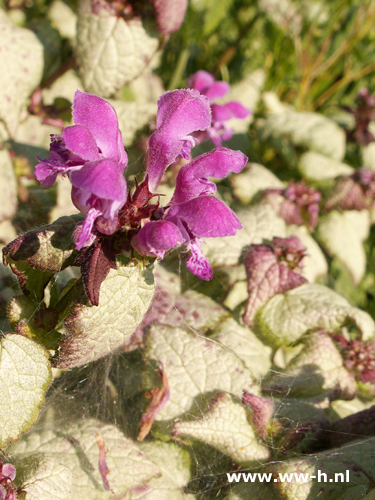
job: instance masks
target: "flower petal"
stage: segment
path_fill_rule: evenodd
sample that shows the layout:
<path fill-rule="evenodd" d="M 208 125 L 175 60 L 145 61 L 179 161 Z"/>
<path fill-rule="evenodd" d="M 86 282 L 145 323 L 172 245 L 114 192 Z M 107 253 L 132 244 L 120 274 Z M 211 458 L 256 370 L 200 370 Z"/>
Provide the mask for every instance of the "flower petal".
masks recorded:
<path fill-rule="evenodd" d="M 105 100 L 97 96 L 77 90 L 74 97 L 73 106 L 73 117 L 76 125 L 82 125 L 88 128 L 94 137 L 97 145 L 100 149 L 103 156 L 107 158 L 113 158 L 119 160 L 125 156 L 127 160 L 126 154 L 124 151 L 123 144 L 119 145 L 119 129 L 117 115 L 113 107 Z"/>
<path fill-rule="evenodd" d="M 187 84 L 188 88 L 197 90 L 201 93 L 205 94 L 208 90 L 215 82 L 213 75 L 203 70 L 199 70 L 199 71 L 190 76 Z"/>
<path fill-rule="evenodd" d="M 164 257 L 165 252 L 180 246 L 184 241 L 180 231 L 176 225 L 171 222 L 162 220 L 162 221 L 148 221 L 142 229 L 132 238 L 131 243 L 134 249 L 141 255 L 150 255 L 162 258 Z"/>
<path fill-rule="evenodd" d="M 101 215 L 100 211 L 92 207 L 89 210 L 86 215 L 82 225 L 82 229 L 77 242 L 76 243 L 76 250 L 80 250 L 84 247 L 86 243 L 92 241 L 92 233 L 94 224 L 96 219 Z"/>
<path fill-rule="evenodd" d="M 158 103 L 157 125 L 158 129 L 152 135 L 149 142 L 149 161 L 147 171 L 149 182 L 149 189 L 154 192 L 166 168 L 175 161 L 181 152 L 182 148 L 186 146 L 188 135 L 195 131 L 204 130 L 211 124 L 211 118 L 209 102 L 206 97 L 193 90 L 185 90 L 181 89 L 163 94 Z"/>
<path fill-rule="evenodd" d="M 234 235 L 237 230 L 242 228 L 242 225 L 232 210 L 219 200 L 211 196 L 202 196 L 174 206 L 168 209 L 166 219 L 177 217 L 181 219 L 187 223 L 190 231 L 196 236 L 201 237 L 218 237 L 230 235 Z"/>
<path fill-rule="evenodd" d="M 113 160 L 100 160 L 85 163 L 81 169 L 71 172 L 69 176 L 72 183 L 76 188 L 82 189 L 100 198 L 111 200 L 123 200 L 125 203 L 126 193 L 126 182 L 123 176 L 121 168 L 117 162 Z"/>
<path fill-rule="evenodd" d="M 200 245 L 196 240 L 192 240 L 188 245 L 188 250 L 192 250 L 186 261 L 187 268 L 195 275 L 201 279 L 207 281 L 211 280 L 213 276 L 213 272 L 210 264 L 208 260 L 204 255 L 200 247 Z"/>
<path fill-rule="evenodd" d="M 209 100 L 212 101 L 216 99 L 222 98 L 224 96 L 228 93 L 230 86 L 228 82 L 222 81 L 218 81 L 214 83 L 213 83 L 210 88 L 205 91 L 204 93 Z"/>
<path fill-rule="evenodd" d="M 9 463 L 7 463 L 2 466 L 2 472 L 1 470 L 2 475 L 8 478 L 12 481 L 15 479 L 16 475 L 16 471 L 15 467 L 11 464 Z"/>
<path fill-rule="evenodd" d="M 177 176 L 175 192 L 170 203 L 172 205 L 182 203 L 196 197 L 203 195 L 212 194 L 216 192 L 216 185 L 207 177 L 223 178 L 227 176 L 229 172 L 240 172 L 249 159 L 239 151 L 235 151 L 225 148 L 218 148 L 200 156 L 181 168 Z"/>
<path fill-rule="evenodd" d="M 37 157 L 38 161 L 42 162 L 35 166 L 34 173 L 37 180 L 41 183 L 43 187 L 51 187 L 56 181 L 58 175 L 62 170 L 57 168 L 51 161 L 47 160 L 43 160 Z"/>
<path fill-rule="evenodd" d="M 96 160 L 100 159 L 98 148 L 94 137 L 88 128 L 82 125 L 73 125 L 75 126 L 70 126 L 64 129 L 62 133 L 62 137 L 65 143 L 65 147 L 70 151 L 75 154 L 82 159 L 87 161 Z"/>
<path fill-rule="evenodd" d="M 250 111 L 237 101 L 232 101 L 223 105 L 213 104 L 211 105 L 212 115 L 212 119 L 213 123 L 216 122 L 221 122 L 226 121 L 232 118 L 238 118 L 243 119 L 247 117 L 250 113 Z"/>
<path fill-rule="evenodd" d="M 184 19 L 184 18 L 188 3 L 187 0 L 153 0 L 154 5 L 156 12 L 156 16 L 158 28 L 159 33 L 164 34 L 169 34 L 179 29 Z"/>

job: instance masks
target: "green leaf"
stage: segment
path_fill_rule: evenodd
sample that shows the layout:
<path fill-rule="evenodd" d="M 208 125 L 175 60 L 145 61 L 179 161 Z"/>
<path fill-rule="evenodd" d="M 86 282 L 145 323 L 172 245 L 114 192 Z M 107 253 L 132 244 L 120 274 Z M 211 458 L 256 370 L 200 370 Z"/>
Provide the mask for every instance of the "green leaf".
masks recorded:
<path fill-rule="evenodd" d="M 82 282 L 78 282 L 76 286 L 76 298 L 65 320 L 65 327 L 56 366 L 62 368 L 70 368 L 83 365 L 107 355 L 114 351 L 126 342 L 141 322 L 149 307 L 154 293 L 154 281 L 153 270 L 149 267 L 144 268 L 141 262 L 134 260 L 127 265 L 119 265 L 117 270 L 111 269 L 105 280 L 101 284 L 99 306 L 91 306 L 83 291 Z"/>
<path fill-rule="evenodd" d="M 55 457 L 45 454 L 39 453 L 31 456 L 15 462 L 17 472 L 16 481 L 26 493 L 26 500 L 70 500 L 72 497 L 72 473 L 68 468 L 58 462 Z"/>
<path fill-rule="evenodd" d="M 2 50 L 0 54 L 0 66 L 2 69 L 0 80 L 0 86 L 2 90 L 0 102 L 0 119 L 5 125 L 10 137 L 14 136 L 19 122 L 21 113 L 24 109 L 26 100 L 39 83 L 41 79 L 43 70 L 43 47 L 33 32 L 27 29 L 15 26 L 7 16 L 4 10 L 0 10 L 0 34 L 2 41 Z"/>
<path fill-rule="evenodd" d="M 241 173 L 232 176 L 230 179 L 231 184 L 233 188 L 234 195 L 240 200 L 242 204 L 249 204 L 256 194 L 270 188 L 284 188 L 284 183 L 275 176 L 272 172 L 262 165 L 255 163 L 249 163 Z"/>
<path fill-rule="evenodd" d="M 71 471 L 72 477 L 71 485 L 72 491 L 71 498 L 75 500 L 109 500 L 115 498 L 131 498 L 131 491 L 145 486 L 152 478 L 160 476 L 159 468 L 142 452 L 136 443 L 126 437 L 114 426 L 101 423 L 91 419 L 72 425 L 65 429 L 46 430 L 40 433 L 32 433 L 6 451 L 12 455 L 16 455 L 18 459 L 23 459 L 37 453 L 45 453 L 57 463 Z M 105 459 L 109 472 L 106 477 L 113 493 L 104 489 L 102 477 L 99 470 L 99 455 L 98 436 L 104 443 L 106 452 Z"/>
<path fill-rule="evenodd" d="M 363 278 L 366 268 L 366 255 L 363 246 L 363 242 L 369 237 L 370 223 L 370 216 L 367 210 L 357 211 L 353 210 L 341 212 L 334 210 L 320 219 L 317 231 L 317 237 L 322 244 L 332 256 L 336 256 L 341 263 L 347 268 L 351 275 L 356 286 Z"/>
<path fill-rule="evenodd" d="M 154 420 L 168 420 L 176 417 L 188 411 L 192 411 L 201 405 L 196 398 L 210 392 L 227 391 L 241 398 L 243 389 L 256 394 L 260 393 L 258 387 L 253 379 L 250 371 L 236 354 L 226 349 L 215 341 L 184 330 L 180 328 L 175 328 L 164 325 L 153 325 L 146 339 L 146 357 L 163 363 L 170 390 L 170 399 Z"/>
<path fill-rule="evenodd" d="M 342 325 L 353 324 L 361 331 L 363 340 L 374 338 L 375 326 L 371 317 L 365 312 L 351 306 L 348 301 L 327 287 L 317 284 L 304 284 L 299 287 L 282 294 L 277 295 L 270 300 L 257 316 L 262 332 L 269 341 L 277 345 L 291 343 L 297 340 L 310 329 L 321 328 L 329 332 L 337 331 Z"/>
<path fill-rule="evenodd" d="M 158 39 L 150 37 L 143 28 L 141 20 L 136 18 L 126 21 L 115 13 L 107 4 L 101 3 L 94 4 L 91 0 L 80 0 L 77 30 L 77 41 L 76 52 L 79 65 L 81 78 L 86 91 L 106 97 L 113 95 L 115 91 L 128 83 L 139 75 L 148 65 L 158 46 Z"/>
<path fill-rule="evenodd" d="M 234 236 L 230 236 L 219 238 L 210 238 L 206 240 L 206 244 L 202 246 L 202 250 L 211 263 L 212 267 L 227 267 L 238 265 L 243 248 L 251 244 L 258 244 L 263 242 L 263 239 L 271 239 L 275 236 L 285 237 L 286 229 L 285 222 L 275 212 L 272 207 L 266 204 L 259 204 L 237 212 L 236 214 L 243 226 L 243 229 L 237 232 Z"/>
<path fill-rule="evenodd" d="M 215 330 L 214 334 L 211 338 L 223 345 L 223 346 L 236 354 L 245 364 L 252 376 L 258 379 L 266 375 L 271 367 L 271 349 L 263 344 L 248 327 L 239 325 L 233 318 L 229 318 L 221 323 Z"/>
<path fill-rule="evenodd" d="M 2 195 L 0 207 L 0 222 L 13 218 L 16 212 L 17 204 L 17 182 L 9 152 L 5 150 L 0 150 L 0 184 L 2 187 Z"/>
<path fill-rule="evenodd" d="M 48 353 L 34 341 L 20 335 L 12 334 L 5 334 L 0 341 L 0 398 L 1 402 L 0 411 L 0 447 L 3 448 L 20 437 L 22 433 L 27 432 L 37 420 L 39 415 L 39 407 L 43 404 L 45 393 L 51 381 L 51 371 Z"/>
<path fill-rule="evenodd" d="M 356 390 L 355 380 L 344 367 L 343 360 L 341 355 L 333 343 L 329 335 L 323 332 L 308 335 L 303 348 L 297 356 L 293 358 L 282 373 L 277 373 L 266 383 L 265 387 L 273 393 L 288 395 L 292 397 L 311 397 L 319 395 L 334 396 L 344 399 L 350 399 L 354 397 Z"/>
<path fill-rule="evenodd" d="M 214 447 L 234 460 L 242 465 L 256 461 L 265 460 L 270 457 L 270 453 L 269 449 L 258 442 L 258 437 L 253 428 L 249 423 L 246 409 L 242 404 L 235 402 L 229 394 L 219 393 L 216 397 L 211 400 L 209 409 L 201 418 L 188 421 L 182 421 L 178 420 L 174 423 L 173 430 L 173 435 L 187 437 L 201 441 Z"/>
<path fill-rule="evenodd" d="M 350 176 L 355 171 L 350 166 L 336 160 L 313 151 L 308 152 L 303 154 L 300 158 L 298 167 L 301 174 L 307 181 L 319 183 L 333 179 L 339 176 Z"/>

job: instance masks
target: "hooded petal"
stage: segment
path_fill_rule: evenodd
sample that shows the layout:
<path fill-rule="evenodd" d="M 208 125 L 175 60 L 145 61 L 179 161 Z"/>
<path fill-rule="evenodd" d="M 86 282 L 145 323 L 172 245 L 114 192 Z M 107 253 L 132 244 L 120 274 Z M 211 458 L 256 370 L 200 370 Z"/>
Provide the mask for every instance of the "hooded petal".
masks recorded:
<path fill-rule="evenodd" d="M 113 107 L 105 100 L 97 96 L 77 90 L 74 97 L 73 106 L 73 117 L 76 125 L 82 125 L 88 128 L 93 136 L 100 151 L 103 157 L 116 159 L 120 161 L 124 156 L 127 159 L 122 142 L 119 141 L 119 129 L 117 115 Z"/>
<path fill-rule="evenodd" d="M 219 200 L 211 196 L 202 196 L 174 206 L 169 208 L 165 218 L 168 219 L 173 217 L 177 217 L 186 222 L 190 230 L 195 236 L 202 237 L 218 237 L 230 235 L 234 235 L 237 230 L 242 228 L 242 225 L 232 210 Z"/>
<path fill-rule="evenodd" d="M 82 189 L 94 195 L 99 198 L 110 200 L 123 200 L 125 203 L 126 193 L 126 182 L 123 176 L 121 168 L 117 162 L 113 160 L 101 160 L 84 163 L 86 164 L 80 169 L 70 173 L 70 179 L 74 187 Z"/>
<path fill-rule="evenodd" d="M 199 70 L 199 71 L 190 76 L 187 84 L 188 88 L 197 90 L 204 95 L 208 90 L 215 82 L 213 75 L 203 70 Z"/>
<path fill-rule="evenodd" d="M 164 257 L 165 252 L 180 246 L 185 241 L 180 231 L 176 225 L 168 221 L 160 220 L 162 221 L 150 221 L 145 224 L 136 235 L 132 238 L 131 243 L 134 249 L 141 255 L 150 255 L 162 258 Z"/>
<path fill-rule="evenodd" d="M 214 101 L 215 99 L 219 99 L 223 97 L 228 93 L 230 86 L 228 82 L 222 81 L 216 81 L 218 82 L 213 83 L 210 88 L 207 89 L 204 93 L 206 96 L 210 101 Z"/>
<path fill-rule="evenodd" d="M 225 148 L 218 148 L 198 157 L 188 164 L 182 167 L 177 176 L 175 192 L 170 203 L 172 205 L 178 204 L 203 195 L 211 194 L 216 192 L 216 185 L 207 177 L 222 178 L 227 176 L 229 172 L 240 172 L 249 159 L 239 151 L 235 151 Z"/>
<path fill-rule="evenodd" d="M 166 168 L 175 161 L 177 157 L 186 146 L 189 139 L 189 135 L 193 132 L 206 129 L 211 124 L 211 118 L 209 102 L 206 97 L 193 90 L 175 90 L 177 91 L 167 92 L 159 99 L 158 104 L 157 125 L 158 129 L 152 135 L 149 142 L 149 161 L 147 171 L 149 182 L 149 187 L 151 191 L 155 190 Z"/>
<path fill-rule="evenodd" d="M 100 159 L 98 147 L 94 137 L 88 128 L 82 125 L 76 125 L 65 128 L 62 133 L 62 137 L 65 143 L 65 147 L 70 151 L 82 159 L 87 161 L 96 160 Z"/>
<path fill-rule="evenodd" d="M 204 255 L 200 247 L 200 243 L 195 240 L 193 240 L 189 243 L 188 248 L 191 252 L 186 261 L 187 268 L 195 275 L 201 279 L 208 281 L 212 279 L 213 275 L 212 269 L 210 264 L 208 260 Z"/>

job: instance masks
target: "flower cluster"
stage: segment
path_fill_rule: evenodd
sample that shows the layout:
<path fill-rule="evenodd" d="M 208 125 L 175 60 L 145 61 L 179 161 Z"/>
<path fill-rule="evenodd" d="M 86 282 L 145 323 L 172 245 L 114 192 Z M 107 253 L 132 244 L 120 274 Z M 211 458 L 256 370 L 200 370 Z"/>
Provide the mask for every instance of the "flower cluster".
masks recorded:
<path fill-rule="evenodd" d="M 341 334 L 333 334 L 332 336 L 339 346 L 344 359 L 344 363 L 347 369 L 357 377 L 355 378 L 363 383 L 370 382 L 371 384 L 375 384 L 375 342 L 371 341 L 366 343 L 360 340 L 346 340 Z"/>
<path fill-rule="evenodd" d="M 372 209 L 375 205 L 375 172 L 366 168 L 359 168 L 352 175 L 339 178 L 332 192 L 325 205 L 325 212 L 336 208 L 340 208 L 343 210 L 355 210 Z"/>
<path fill-rule="evenodd" d="M 319 212 L 319 202 L 321 198 L 320 192 L 313 188 L 306 185 L 303 181 L 295 183 L 292 179 L 286 189 L 268 189 L 265 194 L 267 200 L 278 209 L 278 215 L 284 219 L 287 224 L 301 225 L 305 223 L 313 230 L 318 222 Z M 283 199 L 278 199 L 280 195 Z"/>
<path fill-rule="evenodd" d="M 348 132 L 349 138 L 362 145 L 367 145 L 375 140 L 374 136 L 369 129 L 370 122 L 375 118 L 375 96 L 371 95 L 368 89 L 364 88 L 359 91 L 356 100 L 356 108 L 351 108 L 346 106 L 342 106 L 343 109 L 354 115 L 355 121 L 355 130 Z"/>
<path fill-rule="evenodd" d="M 155 191 L 167 167 L 175 162 L 179 156 L 189 158 L 191 148 L 195 145 L 194 133 L 206 130 L 211 124 L 210 101 L 196 90 L 176 90 L 165 94 L 158 100 L 157 129 L 149 139 L 148 163 L 145 176 L 133 193 L 127 190 L 127 184 L 123 175 L 127 160 L 115 111 L 109 103 L 97 96 L 77 91 L 74 98 L 73 115 L 75 125 L 65 128 L 60 135 L 51 135 L 50 159 L 40 160 L 35 170 L 36 178 L 45 186 L 52 186 L 59 173 L 68 176 L 72 184 L 72 200 L 76 207 L 86 215 L 84 221 L 78 225 L 73 235 L 77 250 L 84 250 L 83 255 L 92 255 L 84 249 L 101 247 L 106 240 L 106 254 L 110 240 L 113 252 L 132 249 L 141 255 L 163 258 L 166 252 L 181 246 L 188 252 L 187 267 L 201 279 L 208 280 L 212 278 L 212 269 L 200 247 L 203 238 L 232 235 L 242 227 L 234 212 L 212 195 L 216 192 L 216 186 L 208 177 L 223 178 L 230 172 L 239 172 L 246 164 L 247 158 L 240 152 L 221 147 L 196 158 L 181 168 L 177 176 L 175 192 L 167 206 L 161 207 Z"/>
<path fill-rule="evenodd" d="M 0 458 L 0 500 L 15 500 L 18 498 L 17 489 L 13 483 L 16 475 L 16 470 L 14 466 L 8 463 L 4 464 Z"/>
<path fill-rule="evenodd" d="M 197 136 L 197 140 L 202 141 L 209 138 L 216 146 L 220 146 L 223 140 L 225 141 L 231 139 L 233 135 L 233 131 L 226 122 L 232 118 L 244 119 L 252 112 L 237 101 L 231 101 L 221 105 L 212 102 L 223 97 L 229 92 L 229 84 L 224 81 L 215 81 L 213 76 L 206 71 L 200 70 L 191 76 L 188 81 L 188 87 L 197 90 L 202 94 L 206 96 L 210 102 L 211 108 L 212 118 L 210 126 L 202 133 Z"/>

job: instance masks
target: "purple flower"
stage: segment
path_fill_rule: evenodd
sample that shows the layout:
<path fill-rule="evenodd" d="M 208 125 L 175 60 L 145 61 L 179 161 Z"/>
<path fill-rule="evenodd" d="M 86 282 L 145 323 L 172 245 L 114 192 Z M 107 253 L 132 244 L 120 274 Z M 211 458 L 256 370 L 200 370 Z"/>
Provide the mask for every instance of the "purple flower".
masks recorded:
<path fill-rule="evenodd" d="M 156 17 L 158 29 L 159 33 L 164 34 L 169 34 L 179 29 L 184 19 L 184 18 L 188 3 L 187 0 L 152 0 L 156 11 Z"/>
<path fill-rule="evenodd" d="M 212 121 L 209 128 L 204 132 L 196 137 L 201 141 L 208 138 L 213 142 L 215 146 L 221 146 L 223 140 L 227 140 L 231 139 L 233 135 L 233 131 L 225 122 L 232 118 L 244 119 L 252 112 L 237 101 L 231 101 L 223 105 L 215 104 L 211 104 Z M 230 87 L 227 82 L 219 81 L 215 81 L 213 76 L 206 71 L 200 70 L 191 76 L 188 81 L 188 87 L 197 90 L 202 94 L 206 96 L 211 103 L 215 100 L 224 97 L 228 92 Z"/>
<path fill-rule="evenodd" d="M 105 234 L 113 234 L 117 228 L 118 218 L 116 214 L 126 201 L 126 182 L 123 176 L 123 171 L 127 164 L 127 156 L 124 149 L 116 113 L 112 106 L 106 101 L 96 96 L 77 90 L 74 97 L 73 106 L 73 116 L 75 124 L 64 129 L 61 135 L 51 135 L 50 158 L 43 160 L 37 157 L 39 163 L 35 169 L 36 178 L 45 186 L 52 186 L 56 180 L 58 174 L 68 175 L 73 186 L 72 191 L 72 199 L 76 207 L 86 215 L 84 222 L 76 234 L 76 246 L 78 250 L 92 242 L 96 230 Z"/>
<path fill-rule="evenodd" d="M 147 171 L 149 187 L 152 192 L 154 192 L 161 179 L 164 172 L 168 166 L 175 162 L 179 155 L 188 159 L 191 148 L 195 145 L 195 140 L 191 133 L 198 131 L 202 131 L 209 127 L 211 122 L 210 106 L 207 98 L 201 95 L 196 90 L 181 90 L 183 89 L 164 93 L 158 101 L 157 125 L 157 129 L 150 138 L 149 143 L 149 154 Z"/>
<path fill-rule="evenodd" d="M 245 166 L 247 159 L 242 153 L 224 148 L 218 148 L 208 153 L 200 156 L 181 168 L 176 178 L 176 188 L 171 201 L 167 207 L 159 207 L 155 212 L 152 220 L 146 223 L 132 239 L 131 243 L 134 249 L 141 255 L 149 255 L 164 258 L 165 252 L 183 245 L 190 253 L 187 259 L 187 266 L 190 271 L 201 279 L 208 280 L 212 278 L 212 269 L 200 247 L 202 238 L 234 235 L 242 226 L 233 211 L 222 202 L 211 195 L 216 192 L 216 186 L 208 177 L 224 178 L 229 172 L 238 172 Z"/>

